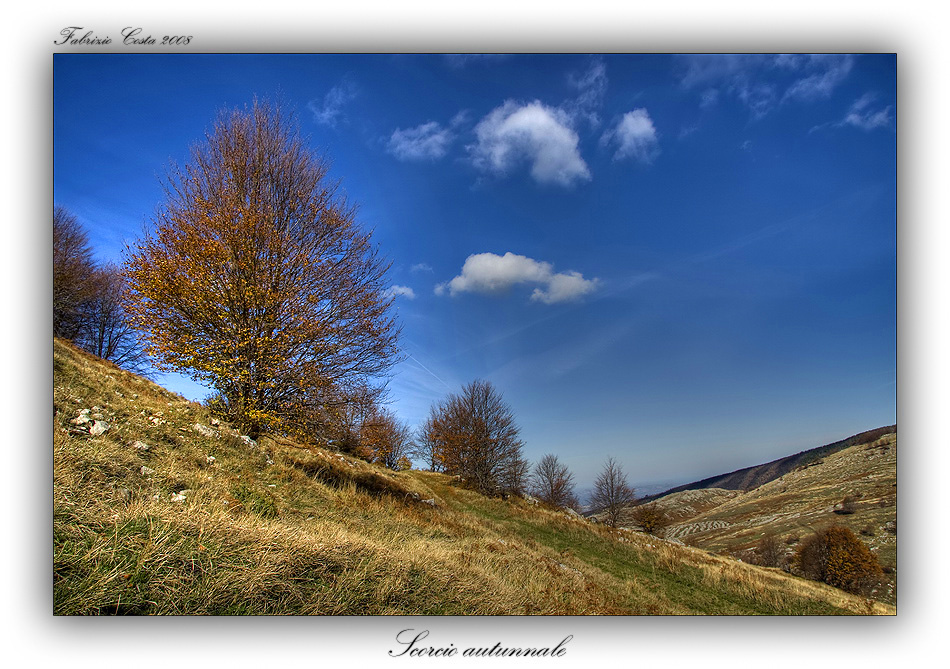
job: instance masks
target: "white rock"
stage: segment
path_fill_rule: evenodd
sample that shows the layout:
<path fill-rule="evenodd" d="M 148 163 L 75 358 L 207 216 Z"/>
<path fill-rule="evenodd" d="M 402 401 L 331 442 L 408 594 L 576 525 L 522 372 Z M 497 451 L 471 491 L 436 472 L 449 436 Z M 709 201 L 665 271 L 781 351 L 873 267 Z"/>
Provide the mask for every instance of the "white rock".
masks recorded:
<path fill-rule="evenodd" d="M 110 428 L 109 424 L 103 421 L 97 420 L 96 419 L 90 429 L 90 434 L 93 436 L 97 436 L 102 434 Z"/>
<path fill-rule="evenodd" d="M 193 425 L 193 430 L 204 436 L 209 437 L 215 437 L 218 435 L 217 431 L 202 424 L 198 423 Z"/>
<path fill-rule="evenodd" d="M 143 451 L 149 451 L 150 449 L 149 445 L 141 441 L 135 441 L 132 445 L 135 449 Z"/>
<path fill-rule="evenodd" d="M 140 469 L 141 474 L 144 476 L 154 474 L 154 470 L 153 469 L 146 466 L 142 466 Z"/>

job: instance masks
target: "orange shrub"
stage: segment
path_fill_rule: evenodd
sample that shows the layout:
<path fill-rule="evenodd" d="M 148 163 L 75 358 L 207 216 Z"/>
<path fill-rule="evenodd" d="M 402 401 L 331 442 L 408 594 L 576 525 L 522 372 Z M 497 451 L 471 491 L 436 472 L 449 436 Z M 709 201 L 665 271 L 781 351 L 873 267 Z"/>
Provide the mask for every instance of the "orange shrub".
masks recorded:
<path fill-rule="evenodd" d="M 871 590 L 878 582 L 883 573 L 876 556 L 868 548 L 851 530 L 840 526 L 833 526 L 804 539 L 795 555 L 795 566 L 805 577 L 824 582 L 852 593 L 864 594 Z"/>

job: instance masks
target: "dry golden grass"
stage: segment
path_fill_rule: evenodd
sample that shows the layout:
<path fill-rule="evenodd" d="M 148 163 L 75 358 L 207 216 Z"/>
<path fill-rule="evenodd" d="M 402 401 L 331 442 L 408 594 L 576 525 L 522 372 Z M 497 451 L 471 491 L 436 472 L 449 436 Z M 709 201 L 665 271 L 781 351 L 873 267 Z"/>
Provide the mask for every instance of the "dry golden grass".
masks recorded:
<path fill-rule="evenodd" d="M 449 477 L 427 472 L 391 472 L 339 454 L 278 439 L 264 439 L 254 446 L 229 433 L 225 424 L 210 436 L 195 430 L 195 424 L 212 425 L 207 410 L 56 341 L 54 345 L 54 612 L 62 614 L 214 614 L 427 615 L 748 614 L 867 614 L 863 600 L 772 570 L 764 570 L 636 533 L 616 531 L 518 500 L 491 499 L 457 486 Z M 96 438 L 77 431 L 71 422 L 82 409 L 96 409 L 111 426 Z M 132 446 L 137 440 L 150 446 L 146 452 Z"/>

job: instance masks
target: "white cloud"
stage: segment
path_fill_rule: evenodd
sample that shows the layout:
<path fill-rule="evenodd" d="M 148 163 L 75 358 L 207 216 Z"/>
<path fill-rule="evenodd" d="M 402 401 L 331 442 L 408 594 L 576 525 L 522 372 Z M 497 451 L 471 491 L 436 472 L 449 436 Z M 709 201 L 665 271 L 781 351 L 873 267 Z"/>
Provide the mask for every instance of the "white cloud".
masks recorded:
<path fill-rule="evenodd" d="M 343 112 L 344 107 L 358 95 L 358 89 L 355 84 L 346 79 L 342 83 L 334 87 L 325 95 L 322 103 L 318 103 L 316 99 L 309 101 L 308 107 L 314 115 L 314 121 L 335 128 L 338 122 L 346 118 Z"/>
<path fill-rule="evenodd" d="M 552 275 L 547 283 L 547 289 L 535 288 L 530 299 L 549 304 L 575 300 L 593 291 L 598 283 L 598 279 L 588 280 L 584 279 L 581 273 L 574 271 L 569 271 Z"/>
<path fill-rule="evenodd" d="M 476 168 L 503 175 L 519 164 L 530 163 L 530 173 L 537 183 L 570 186 L 577 182 L 590 180 L 591 174 L 578 149 L 578 136 L 571 127 L 571 117 L 564 111 L 544 105 L 538 101 L 523 105 L 509 100 L 482 119 L 475 128 L 477 143 L 469 147 Z"/>
<path fill-rule="evenodd" d="M 387 150 L 398 159 L 403 161 L 416 160 L 437 160 L 445 155 L 454 137 L 450 130 L 443 128 L 438 122 L 428 122 L 414 128 L 395 130 L 389 140 Z"/>
<path fill-rule="evenodd" d="M 845 117 L 839 125 L 849 125 L 867 131 L 880 127 L 886 127 L 891 123 L 890 106 L 874 110 L 869 108 L 876 96 L 870 93 L 863 96 L 853 103 Z"/>
<path fill-rule="evenodd" d="M 425 263 L 419 263 L 411 265 L 410 269 L 411 272 L 432 272 L 433 268 L 429 264 Z"/>
<path fill-rule="evenodd" d="M 605 145 L 613 143 L 619 145 L 614 155 L 614 160 L 620 160 L 630 158 L 644 164 L 650 164 L 660 153 L 656 130 L 646 109 L 638 108 L 625 114 L 615 127 L 604 134 L 601 139 L 601 143 Z"/>
<path fill-rule="evenodd" d="M 393 285 L 387 292 L 388 296 L 397 297 L 401 296 L 411 300 L 415 298 L 414 290 L 410 287 L 399 285 Z"/>
<path fill-rule="evenodd" d="M 531 296 L 532 300 L 550 304 L 575 300 L 593 291 L 599 283 L 598 279 L 584 279 L 581 273 L 574 271 L 555 273 L 551 264 L 508 252 L 504 256 L 488 253 L 472 254 L 466 260 L 460 274 L 448 282 L 437 285 L 435 291 L 437 295 L 449 294 L 453 296 L 465 292 L 488 294 L 499 294 L 518 284 L 538 284 Z"/>

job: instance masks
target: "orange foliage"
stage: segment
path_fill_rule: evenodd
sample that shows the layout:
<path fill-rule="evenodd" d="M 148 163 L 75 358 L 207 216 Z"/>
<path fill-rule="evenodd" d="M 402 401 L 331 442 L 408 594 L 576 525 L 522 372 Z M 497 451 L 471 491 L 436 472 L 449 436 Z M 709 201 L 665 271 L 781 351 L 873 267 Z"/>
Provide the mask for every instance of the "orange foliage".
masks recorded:
<path fill-rule="evenodd" d="M 163 369 L 181 371 L 214 388 L 231 418 L 251 434 L 302 418 L 312 412 L 327 412 L 340 387 L 383 375 L 396 360 L 398 333 L 384 279 L 388 267 L 377 255 L 369 236 L 355 222 L 354 210 L 335 194 L 335 185 L 327 183 L 327 164 L 313 155 L 278 109 L 256 102 L 250 110 L 223 112 L 204 142 L 192 149 L 190 162 L 184 169 L 172 168 L 165 183 L 165 201 L 153 220 L 154 230 L 128 249 L 125 271 L 130 287 L 127 309 L 135 325 L 146 333 L 147 349 Z"/>
<path fill-rule="evenodd" d="M 512 411 L 492 384 L 486 381 L 476 380 L 464 387 L 459 395 L 451 394 L 442 402 L 432 407 L 429 417 L 421 430 L 422 455 L 432 463 L 433 467 L 462 478 L 475 489 L 490 495 L 518 493 L 525 489 L 529 466 L 522 456 L 522 444 Z"/>
<path fill-rule="evenodd" d="M 795 555 L 795 566 L 806 577 L 824 582 L 852 593 L 864 594 L 877 583 L 883 572 L 874 553 L 856 536 L 846 527 L 832 526 L 804 540 Z"/>

